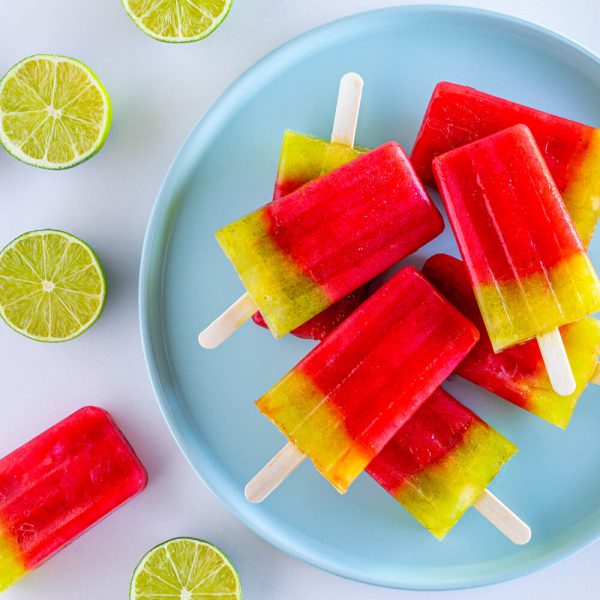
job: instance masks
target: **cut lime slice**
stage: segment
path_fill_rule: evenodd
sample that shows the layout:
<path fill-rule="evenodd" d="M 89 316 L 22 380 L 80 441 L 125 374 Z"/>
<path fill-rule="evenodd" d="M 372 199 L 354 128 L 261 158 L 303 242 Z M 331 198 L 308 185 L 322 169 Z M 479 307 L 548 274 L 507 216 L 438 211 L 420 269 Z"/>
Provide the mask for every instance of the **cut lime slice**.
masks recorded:
<path fill-rule="evenodd" d="M 10 154 L 28 164 L 47 169 L 65 169 L 76 165 L 88 159 L 102 147 L 110 129 L 112 111 L 109 96 L 99 80 L 89 68 L 79 61 L 66 57 L 40 54 L 25 59 L 10 69 L 0 82 L 0 142 Z"/>
<path fill-rule="evenodd" d="M 197 41 L 210 35 L 224 20 L 228 14 L 232 4 L 232 0 L 122 0 L 122 4 L 129 15 L 140 29 L 153 38 L 165 42 L 180 43 Z"/>
<path fill-rule="evenodd" d="M 81 240 L 67 233 L 53 230 L 41 230 L 26 233 L 15 239 L 0 252 L 0 316 L 16 331 L 35 340 L 47 342 L 58 342 L 70 340 L 80 335 L 96 321 L 103 309 L 107 288 L 105 275 L 101 265 L 91 248 Z"/>
<path fill-rule="evenodd" d="M 130 589 L 130 600 L 208 600 L 214 597 L 220 600 L 239 600 L 241 596 L 241 587 L 237 572 L 225 554 L 217 547 L 205 541 L 189 538 L 175 538 L 158 545 L 145 555 L 134 571 Z"/>

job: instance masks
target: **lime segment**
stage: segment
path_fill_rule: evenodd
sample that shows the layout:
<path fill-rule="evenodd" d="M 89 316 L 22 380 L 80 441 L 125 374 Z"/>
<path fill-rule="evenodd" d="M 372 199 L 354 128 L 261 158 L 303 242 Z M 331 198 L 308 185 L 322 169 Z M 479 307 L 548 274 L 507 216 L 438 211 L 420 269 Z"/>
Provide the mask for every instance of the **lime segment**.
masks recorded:
<path fill-rule="evenodd" d="M 222 600 L 239 600 L 241 596 L 241 588 L 238 575 L 230 561 L 220 549 L 205 541 L 188 538 L 176 538 L 158 545 L 147 553 L 135 569 L 132 579 L 130 591 L 130 600 L 162 600 L 166 599 L 179 600 L 208 600 L 215 598 Z"/>
<path fill-rule="evenodd" d="M 122 0 L 124 8 L 139 28 L 148 35 L 160 41 L 169 42 L 188 42 L 197 41 L 210 35 L 225 19 L 231 7 L 232 0 Z"/>
<path fill-rule="evenodd" d="M 17 332 L 39 341 L 54 342 L 65 341 L 75 338 L 87 329 L 96 321 L 103 309 L 107 289 L 105 276 L 101 265 L 89 246 L 74 236 L 63 232 L 51 230 L 41 230 L 24 234 L 13 241 L 0 252 L 0 316 Z"/>
<path fill-rule="evenodd" d="M 98 79 L 89 68 L 82 63 L 71 58 L 51 55 L 36 55 L 25 59 L 13 67 L 0 82 L 0 141 L 10 154 L 31 165 L 49 169 L 64 169 L 85 161 L 99 150 L 107 137 L 111 120 L 111 104 L 107 93 Z"/>

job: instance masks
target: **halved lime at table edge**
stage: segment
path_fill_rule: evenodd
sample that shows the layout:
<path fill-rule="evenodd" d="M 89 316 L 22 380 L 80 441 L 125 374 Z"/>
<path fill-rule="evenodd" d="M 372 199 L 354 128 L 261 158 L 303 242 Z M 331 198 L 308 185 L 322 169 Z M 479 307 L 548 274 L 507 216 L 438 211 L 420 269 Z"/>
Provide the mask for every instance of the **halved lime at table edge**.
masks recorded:
<path fill-rule="evenodd" d="M 192 538 L 182 538 L 169 540 L 155 547 L 144 556 L 133 573 L 130 590 L 130 600 L 207 600 L 214 597 L 220 600 L 239 600 L 241 596 L 241 587 L 239 577 L 231 562 L 221 550 L 209 542 Z"/>
<path fill-rule="evenodd" d="M 37 341 L 50 342 L 60 342 L 70 340 L 82 334 L 98 319 L 104 307 L 107 290 L 107 282 L 102 266 L 92 249 L 80 239 L 65 232 L 53 230 L 40 230 L 26 233 L 15 239 L 0 252 L 0 315 L 8 325 L 18 332 Z"/>
<path fill-rule="evenodd" d="M 65 169 L 81 163 L 93 156 L 104 144 L 111 125 L 112 113 L 110 98 L 99 79 L 86 65 L 72 58 L 45 54 L 39 54 L 27 58 L 13 66 L 0 81 L 0 142 L 11 155 L 28 164 L 47 169 Z"/>
<path fill-rule="evenodd" d="M 232 0 L 122 0 L 122 4 L 129 15 L 138 27 L 149 36 L 160 41 L 174 43 L 182 43 L 198 41 L 210 35 L 226 18 L 231 8 Z"/>

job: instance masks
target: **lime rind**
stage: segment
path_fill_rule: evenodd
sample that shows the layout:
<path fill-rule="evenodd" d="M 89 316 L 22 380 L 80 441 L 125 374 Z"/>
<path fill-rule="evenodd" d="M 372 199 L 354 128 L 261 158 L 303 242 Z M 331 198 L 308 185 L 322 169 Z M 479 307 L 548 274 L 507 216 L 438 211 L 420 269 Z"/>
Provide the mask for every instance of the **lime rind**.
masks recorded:
<path fill-rule="evenodd" d="M 198 583 L 204 584 L 211 581 L 223 568 L 227 568 L 226 574 L 231 574 L 236 588 L 232 590 L 221 590 L 217 593 L 219 597 L 234 600 L 241 600 L 242 596 L 240 579 L 236 570 L 228 556 L 218 547 L 211 543 L 201 539 L 186 537 L 179 537 L 167 540 L 155 546 L 144 555 L 134 570 L 130 585 L 129 600 L 159 600 L 167 597 L 177 600 L 184 598 L 191 600 L 217 595 L 212 588 L 209 593 L 205 588 L 195 590 L 193 585 L 188 589 L 190 578 L 199 561 L 198 548 L 204 548 L 210 550 L 219 560 L 219 568 L 209 574 Z M 146 590 L 135 589 L 140 585 L 145 585 L 140 581 L 143 578 L 152 580 L 166 590 L 156 593 Z M 161 572 L 160 576 L 148 567 L 148 563 L 164 550 L 166 559 L 160 562 Z M 195 545 L 194 556 L 187 555 L 182 557 L 180 553 L 175 552 L 175 558 L 169 549 L 174 550 L 177 545 Z M 181 581 L 180 573 L 176 564 L 179 560 L 184 562 L 188 572 L 185 583 Z M 201 566 L 206 566 L 206 557 L 202 557 L 205 563 Z"/>
<path fill-rule="evenodd" d="M 159 34 L 148 27 L 142 22 L 142 17 L 136 15 L 132 9 L 130 0 L 121 0 L 123 7 L 136 26 L 147 35 L 155 40 L 167 43 L 178 44 L 190 43 L 199 41 L 209 36 L 221 25 L 228 15 L 233 4 L 233 0 L 225 0 L 223 8 L 221 12 L 213 18 L 212 24 L 196 35 L 190 36 L 168 36 Z"/>
<path fill-rule="evenodd" d="M 75 244 L 89 256 L 90 264 L 93 268 L 92 272 L 98 276 L 99 291 L 97 295 L 99 302 L 94 312 L 80 327 L 63 337 L 42 336 L 36 335 L 17 325 L 7 315 L 5 306 L 0 303 L 0 317 L 9 327 L 18 333 L 33 340 L 48 343 L 56 343 L 68 341 L 80 336 L 96 322 L 102 313 L 106 302 L 107 290 L 107 278 L 101 263 L 93 249 L 81 239 L 64 231 L 51 229 L 29 231 L 14 239 L 0 251 L 0 266 L 7 253 L 27 239 L 36 236 L 58 236 L 71 244 Z M 29 282 L 40 284 L 40 282 Z"/>
<path fill-rule="evenodd" d="M 23 59 L 13 66 L 0 80 L 0 99 L 5 86 L 11 79 L 26 63 L 37 60 L 43 60 L 52 61 L 57 63 L 62 62 L 77 66 L 87 76 L 88 80 L 98 91 L 103 103 L 103 119 L 97 124 L 100 134 L 88 150 L 77 155 L 73 160 L 59 163 L 33 158 L 16 146 L 6 134 L 2 125 L 3 112 L 0 107 L 0 143 L 10 155 L 29 165 L 49 170 L 64 170 L 78 165 L 88 160 L 102 148 L 109 134 L 112 122 L 112 104 L 109 94 L 99 78 L 85 63 L 71 57 L 49 54 L 36 54 Z"/>

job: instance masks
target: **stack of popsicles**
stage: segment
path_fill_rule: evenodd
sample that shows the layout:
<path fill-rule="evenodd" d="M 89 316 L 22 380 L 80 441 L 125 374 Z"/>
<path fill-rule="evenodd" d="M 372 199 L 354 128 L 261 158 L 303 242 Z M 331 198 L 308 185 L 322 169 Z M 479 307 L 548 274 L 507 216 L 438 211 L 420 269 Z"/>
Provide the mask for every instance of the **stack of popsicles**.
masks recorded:
<path fill-rule="evenodd" d="M 567 426 L 579 399 L 595 372 L 600 354 L 600 322 L 592 318 L 586 318 L 561 328 L 561 333 L 576 380 L 576 391 L 566 396 L 561 396 L 553 390 L 544 366 L 538 345 L 533 341 L 514 346 L 499 353 L 494 352 L 464 265 L 459 259 L 439 253 L 428 259 L 423 268 L 423 273 L 442 293 L 455 306 L 475 324 L 481 333 L 481 338 L 475 347 L 458 367 L 455 373 L 518 406 L 562 428 Z"/>
<path fill-rule="evenodd" d="M 248 308 L 261 310 L 255 319 L 279 338 L 289 332 L 324 340 L 257 402 L 258 407 L 286 436 L 288 443 L 245 488 L 250 501 L 263 501 L 305 457 L 343 494 L 364 469 L 441 540 L 471 505 L 478 509 L 518 544 L 529 540 L 528 528 L 485 489 L 517 447 L 438 387 L 453 371 L 560 427 L 565 427 L 585 386 L 593 379 L 600 350 L 600 325 L 586 316 L 600 309 L 600 283 L 585 250 L 598 217 L 600 149 L 598 130 L 453 84 L 440 84 L 434 92 L 409 163 L 399 144 L 388 142 L 370 151 L 353 147 L 360 93 L 354 95 L 354 110 L 343 99 L 344 87 L 357 76 L 348 75 L 342 80 L 332 143 L 289 131 L 285 133 L 273 201 L 217 232 L 217 238 L 247 289 L 246 308 L 231 311 L 226 338 L 247 316 Z M 364 285 L 438 235 L 444 226 L 422 183 L 434 183 L 434 176 L 465 264 L 446 255 L 430 258 L 421 274 L 412 267 L 402 268 L 364 302 Z M 338 135 L 345 118 L 348 126 L 345 135 Z"/>

